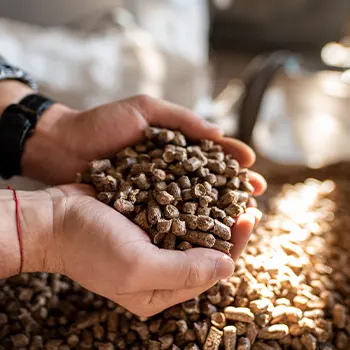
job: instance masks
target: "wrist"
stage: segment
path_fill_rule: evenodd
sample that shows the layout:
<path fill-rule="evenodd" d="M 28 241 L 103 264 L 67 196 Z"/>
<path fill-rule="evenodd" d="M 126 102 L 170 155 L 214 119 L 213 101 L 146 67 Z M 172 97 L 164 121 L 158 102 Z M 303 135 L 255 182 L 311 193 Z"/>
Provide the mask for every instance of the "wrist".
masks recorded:
<path fill-rule="evenodd" d="M 9 105 L 18 103 L 22 99 L 26 96 L 35 92 L 28 86 L 18 81 L 14 80 L 5 80 L 0 82 L 0 117 L 3 112 Z"/>
<path fill-rule="evenodd" d="M 62 138 L 62 135 L 69 139 L 68 131 L 66 126 L 69 121 L 77 112 L 59 103 L 56 103 L 43 113 L 35 128 L 34 134 L 27 140 L 21 161 L 22 174 L 27 177 L 32 178 L 47 183 L 55 183 L 51 179 L 55 179 L 55 174 L 62 166 L 66 166 L 67 154 L 66 145 Z M 74 179 L 69 179 L 70 182 Z"/>
<path fill-rule="evenodd" d="M 53 233 L 53 207 L 50 195 L 44 191 L 26 192 L 18 191 L 17 195 L 19 206 L 18 218 L 20 226 L 23 249 L 23 272 L 53 272 L 59 269 L 56 256 L 55 241 Z M 0 277 L 6 277 L 17 274 L 19 271 L 21 255 L 16 220 L 16 208 L 12 190 L 0 191 L 0 212 L 2 225 L 0 238 L 1 242 L 0 247 Z"/>

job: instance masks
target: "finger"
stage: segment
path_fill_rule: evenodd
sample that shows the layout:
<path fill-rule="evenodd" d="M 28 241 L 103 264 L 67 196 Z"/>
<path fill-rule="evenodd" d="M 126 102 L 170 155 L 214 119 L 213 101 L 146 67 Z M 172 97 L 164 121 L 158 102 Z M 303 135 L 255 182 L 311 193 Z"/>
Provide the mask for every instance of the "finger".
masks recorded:
<path fill-rule="evenodd" d="M 256 158 L 253 150 L 248 146 L 240 141 L 230 138 L 226 138 L 222 137 L 223 133 L 221 129 L 216 125 L 208 122 L 198 116 L 191 111 L 180 106 L 161 100 L 156 100 L 148 98 L 144 99 L 137 97 L 133 99 L 138 105 L 141 110 L 142 115 L 146 118 L 149 124 L 157 126 L 180 130 L 188 137 L 194 139 L 202 139 L 204 138 L 213 139 L 223 146 L 224 150 L 228 153 L 231 153 L 243 167 L 249 167 L 254 163 Z"/>
<path fill-rule="evenodd" d="M 150 125 L 158 126 L 182 131 L 187 137 L 194 139 L 199 139 L 204 138 L 215 139 L 223 135 L 223 131 L 216 125 L 206 121 L 194 113 L 190 110 L 175 104 L 162 100 L 158 100 L 148 97 L 141 97 L 140 96 L 133 98 L 133 103 L 137 104 L 142 114 L 146 119 Z"/>
<path fill-rule="evenodd" d="M 254 217 L 255 219 L 255 223 L 254 228 L 258 225 L 263 215 L 261 211 L 256 208 L 247 208 L 246 210 L 246 214 L 247 214 Z"/>
<path fill-rule="evenodd" d="M 255 217 L 251 215 L 247 214 L 242 214 L 238 219 L 237 223 L 234 227 L 232 231 L 232 236 L 231 241 L 234 246 L 231 251 L 232 260 L 236 261 L 241 254 L 245 248 L 248 242 L 255 225 Z"/>
<path fill-rule="evenodd" d="M 239 162 L 242 167 L 249 167 L 253 165 L 255 161 L 256 157 L 254 152 L 249 146 L 242 142 L 238 140 L 231 138 L 223 137 L 217 140 L 216 141 L 221 145 L 222 145 L 225 152 L 230 154 Z"/>
<path fill-rule="evenodd" d="M 259 196 L 263 194 L 266 190 L 267 186 L 267 183 L 263 176 L 253 171 L 249 171 L 249 175 L 250 181 L 254 188 L 254 194 L 255 196 Z"/>
<path fill-rule="evenodd" d="M 170 307 L 197 297 L 199 295 L 203 293 L 217 283 L 217 281 L 212 281 L 212 282 L 200 287 L 188 289 L 174 290 L 154 290 L 146 292 L 141 292 L 133 295 L 132 300 L 130 300 L 130 296 L 120 297 L 117 298 L 116 302 L 137 315 L 145 317 L 149 317 L 157 314 Z"/>
<path fill-rule="evenodd" d="M 189 300 L 195 298 L 209 289 L 219 281 L 214 281 L 207 284 L 196 288 L 177 290 L 172 291 L 164 290 L 158 290 L 154 291 L 153 295 L 148 305 L 154 309 L 158 309 L 156 312 L 158 313 L 169 307 Z"/>
<path fill-rule="evenodd" d="M 213 282 L 217 280 L 227 278 L 233 274 L 235 266 L 233 260 L 221 252 L 212 249 L 198 248 L 191 249 L 184 252 L 160 249 L 150 244 L 147 253 L 144 253 L 140 261 L 141 270 L 140 271 L 140 280 L 143 286 L 139 286 L 140 290 L 148 290 L 152 289 L 167 290 L 189 289 L 199 287 Z"/>

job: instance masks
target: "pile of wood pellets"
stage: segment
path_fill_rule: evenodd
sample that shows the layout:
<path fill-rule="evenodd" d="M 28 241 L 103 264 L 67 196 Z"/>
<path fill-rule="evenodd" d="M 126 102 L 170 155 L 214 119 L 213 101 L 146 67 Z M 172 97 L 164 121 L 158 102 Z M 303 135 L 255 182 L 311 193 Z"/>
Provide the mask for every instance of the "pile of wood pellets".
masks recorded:
<path fill-rule="evenodd" d="M 0 349 L 45 349 L 52 350 L 87 349 L 110 350 L 114 349 L 147 350 L 177 349 L 194 350 L 200 349 L 275 350 L 285 349 L 302 350 L 314 350 L 349 349 L 350 321 L 349 313 L 350 301 L 350 247 L 349 232 L 350 189 L 348 180 L 320 181 L 312 179 L 292 185 L 271 185 L 265 197 L 259 204 L 267 214 L 261 224 L 256 230 L 245 252 L 239 260 L 235 274 L 196 298 L 171 308 L 151 318 L 140 318 L 117 305 L 84 289 L 64 276 L 43 274 L 22 275 L 0 281 Z"/>
<path fill-rule="evenodd" d="M 165 249 L 187 250 L 196 247 L 212 248 L 230 254 L 231 246 L 231 229 L 239 215 L 243 213 L 247 206 L 257 205 L 252 195 L 255 190 L 249 181 L 249 170 L 240 167 L 239 163 L 228 154 L 224 153 L 222 146 L 210 140 L 203 140 L 196 144 L 188 141 L 181 132 L 150 127 L 145 132 L 146 141 L 133 147 L 124 148 L 113 159 L 97 160 L 92 162 L 88 172 L 79 177 L 79 181 L 93 185 L 98 193 L 99 200 L 114 207 L 117 211 L 129 218 L 148 233 L 153 243 Z"/>

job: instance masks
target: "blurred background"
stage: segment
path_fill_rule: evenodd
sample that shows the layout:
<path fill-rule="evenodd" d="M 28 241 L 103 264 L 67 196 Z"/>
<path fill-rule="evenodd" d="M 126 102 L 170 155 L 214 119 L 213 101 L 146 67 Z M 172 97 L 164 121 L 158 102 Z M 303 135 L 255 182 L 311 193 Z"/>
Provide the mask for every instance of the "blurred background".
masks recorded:
<path fill-rule="evenodd" d="M 34 0 L 1 0 L 0 5 L 0 38 L 1 52 L 8 60 L 30 72 L 39 82 L 43 92 L 73 107 L 86 108 L 132 95 L 145 93 L 184 105 L 222 126 L 228 135 L 235 136 L 252 145 L 264 161 L 264 172 L 268 171 L 267 162 L 284 166 L 287 172 L 293 165 L 317 168 L 350 159 L 349 139 L 350 135 L 350 87 L 343 73 L 350 68 L 350 0 L 146 0 L 62 0 L 58 1 Z"/>

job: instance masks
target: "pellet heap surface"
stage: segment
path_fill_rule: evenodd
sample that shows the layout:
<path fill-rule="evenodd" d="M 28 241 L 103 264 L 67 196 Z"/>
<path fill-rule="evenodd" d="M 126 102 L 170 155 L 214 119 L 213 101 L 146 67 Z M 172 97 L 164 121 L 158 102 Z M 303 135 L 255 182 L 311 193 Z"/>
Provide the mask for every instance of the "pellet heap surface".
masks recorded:
<path fill-rule="evenodd" d="M 261 205 L 265 204 L 267 215 L 253 236 L 246 251 L 239 260 L 234 277 L 221 282 L 197 298 L 171 308 L 149 319 L 139 318 L 114 303 L 85 290 L 67 278 L 59 275 L 38 274 L 17 276 L 0 282 L 0 349 L 132 349 L 182 349 L 191 350 L 236 349 L 240 350 L 307 349 L 350 349 L 349 341 L 350 327 L 349 309 L 350 303 L 349 226 L 350 190 L 348 181 L 324 181 L 308 180 L 294 185 L 272 186 Z"/>
<path fill-rule="evenodd" d="M 93 185 L 97 191 L 99 200 L 114 207 L 117 211 L 126 216 L 147 232 L 153 243 L 165 249 L 186 250 L 198 246 L 219 250 L 229 254 L 232 247 L 231 240 L 231 230 L 238 216 L 244 212 L 247 206 L 256 204 L 252 196 L 254 189 L 250 183 L 248 170 L 240 167 L 239 163 L 230 154 L 225 154 L 221 146 L 209 140 L 202 140 L 196 143 L 189 142 L 181 132 L 150 127 L 145 132 L 146 140 L 140 144 L 122 150 L 112 159 L 98 160 L 91 162 L 89 171 L 82 176 L 80 181 Z"/>

